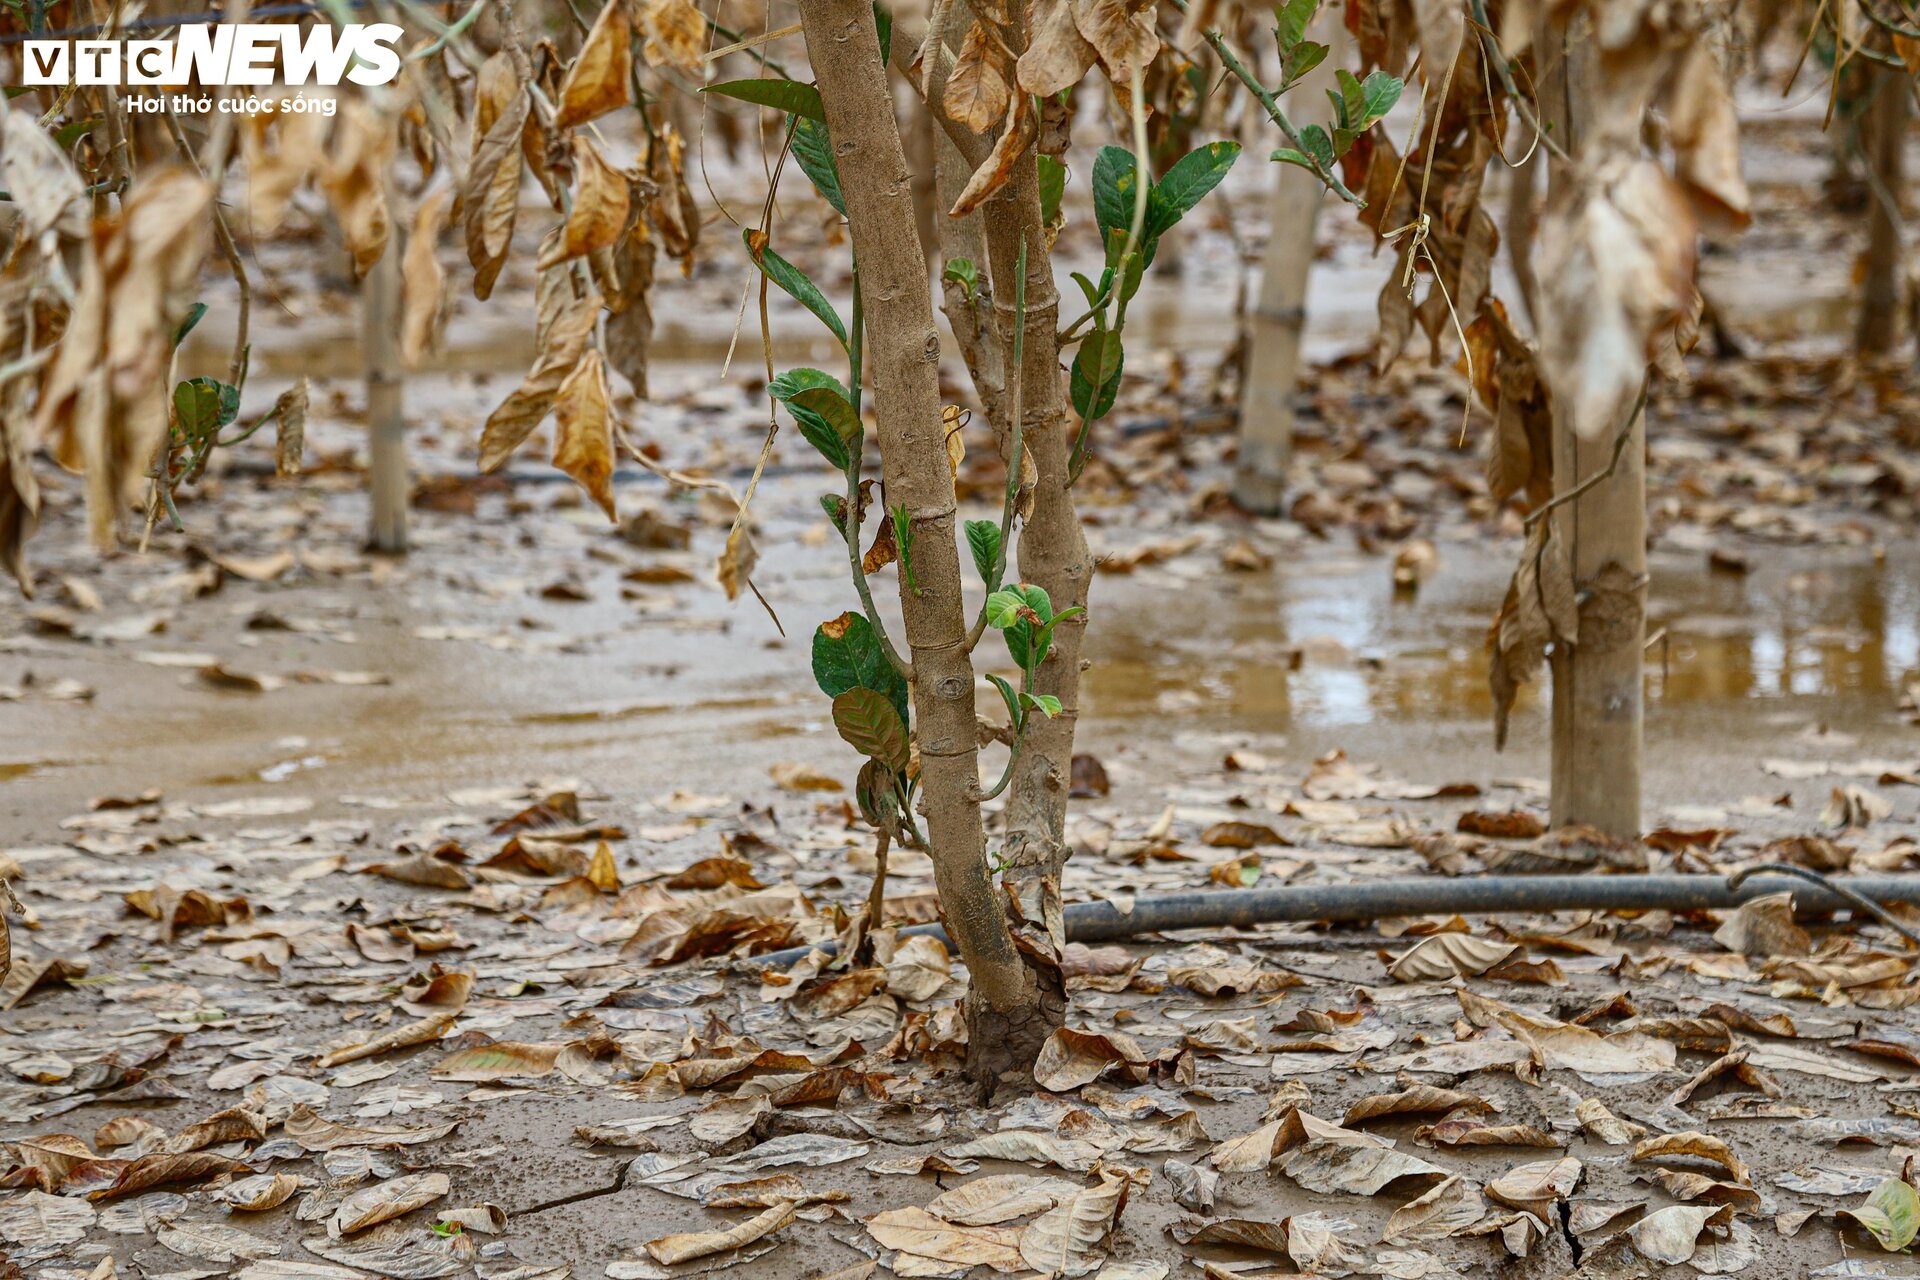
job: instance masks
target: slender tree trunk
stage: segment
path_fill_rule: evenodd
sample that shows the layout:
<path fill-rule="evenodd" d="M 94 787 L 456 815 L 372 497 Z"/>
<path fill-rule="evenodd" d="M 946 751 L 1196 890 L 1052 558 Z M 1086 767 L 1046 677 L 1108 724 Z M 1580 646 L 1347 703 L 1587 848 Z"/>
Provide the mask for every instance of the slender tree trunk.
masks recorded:
<path fill-rule="evenodd" d="M 400 343 L 402 234 L 400 221 L 394 218 L 384 253 L 363 281 L 363 341 L 369 434 L 370 548 L 384 554 L 401 554 L 407 550 L 407 501 L 409 485 L 405 438 L 404 377 Z"/>
<path fill-rule="evenodd" d="M 1878 355 L 1893 350 L 1899 340 L 1901 305 L 1905 272 L 1900 205 L 1904 195 L 1904 157 L 1911 91 L 1906 73 L 1890 67 L 1875 67 L 1868 85 L 1873 96 L 1861 123 L 1861 139 L 1868 190 L 1868 245 L 1861 304 L 1856 333 L 1856 348 L 1861 355 Z"/>
<path fill-rule="evenodd" d="M 1020 526 L 1017 546 L 1020 577 L 1046 591 L 1056 613 L 1087 604 L 1094 566 L 1073 501 L 1069 468 L 1069 417 L 1061 383 L 1059 295 L 1055 287 L 1040 206 L 1036 157 L 1022 157 L 1010 182 L 986 204 L 984 221 L 1002 349 L 1011 365 L 1017 310 L 1015 302 L 1023 246 L 1026 254 L 1024 333 L 1018 373 L 1024 450 L 1034 465 L 1035 483 L 1031 510 Z M 1024 950 L 1035 968 L 1046 1015 L 1055 1026 L 1064 1020 L 1066 1001 L 1060 959 L 1066 942 L 1058 881 L 1068 854 L 1065 825 L 1075 735 L 1086 615 L 1082 613 L 1056 627 L 1049 655 L 1034 675 L 1035 691 L 1059 698 L 1061 709 L 1054 717 L 1031 716 L 1009 791 L 1005 814 L 1005 888 Z M 1026 46 L 1031 7 L 1023 0 L 1012 0 L 1010 29 L 1016 57 Z"/>
<path fill-rule="evenodd" d="M 1023 450 L 1036 478 L 1031 511 L 1020 525 L 1016 563 L 1022 580 L 1045 588 L 1056 612 L 1085 604 L 1094 566 L 1071 498 L 1068 416 L 1060 379 L 1059 306 L 1039 201 L 1037 159 L 1031 154 L 1020 159 L 1012 179 L 971 218 L 941 220 L 947 258 L 966 256 L 988 268 L 989 291 L 970 308 L 956 310 L 956 289 L 949 285 L 947 311 L 1004 456 L 1008 458 L 1019 265 L 1025 247 L 1025 319 L 1019 380 Z M 1030 719 L 1006 803 L 1005 883 L 1011 920 L 1042 992 L 1042 1023 L 1048 1030 L 1064 1021 L 1066 998 L 1058 962 L 1065 943 L 1058 882 L 1068 852 L 1064 837 L 1085 614 L 1057 627 L 1048 658 L 1036 675 L 1035 690 L 1061 699 L 1060 715 Z M 952 150 L 942 147 L 943 190 L 957 191 L 985 159 L 988 143 L 947 117 L 943 92 L 951 61 L 944 49 L 936 49 L 928 106 Z M 1017 3 L 1009 18 L 1015 55 L 1025 47 L 1030 10 Z M 972 15 L 956 4 L 949 31 L 964 31 Z M 982 303 L 991 306 L 992 326 L 981 328 Z M 986 264 L 975 256 L 984 241 Z"/>
<path fill-rule="evenodd" d="M 1263 258 L 1260 290 L 1247 315 L 1237 458 L 1233 495 L 1236 504 L 1254 514 L 1271 517 L 1284 511 L 1294 423 L 1292 398 L 1299 375 L 1308 288 L 1315 251 L 1315 235 L 1326 187 L 1313 174 L 1296 165 L 1275 164 L 1275 186 L 1269 214 L 1269 238 Z M 1294 91 L 1300 101 L 1318 102 L 1334 83 L 1333 70 L 1343 64 L 1345 27 L 1331 20 L 1313 34 L 1329 44 L 1331 52 Z"/>
<path fill-rule="evenodd" d="M 974 675 L 967 644 L 968 625 L 957 548 L 954 492 L 944 442 L 938 381 L 939 346 L 923 249 L 916 233 L 909 174 L 871 10 L 866 0 L 801 0 L 801 21 L 834 146 L 859 273 L 887 503 L 907 508 L 916 592 L 900 574 L 902 607 L 911 657 L 926 831 L 946 923 L 968 967 L 969 1071 L 982 1079 L 1031 1064 L 1051 1027 L 1040 987 L 1016 950 L 989 874 L 979 802 Z"/>
<path fill-rule="evenodd" d="M 1559 538 L 1568 549 L 1579 606 L 1577 642 L 1556 645 L 1552 657 L 1552 740 L 1551 817 L 1556 826 L 1586 824 L 1625 840 L 1640 833 L 1646 571 L 1645 419 L 1641 412 L 1611 476 L 1552 513 Z M 1554 26 L 1555 46 L 1564 51 L 1542 97 L 1555 108 L 1573 164 L 1557 163 L 1550 169 L 1549 205 L 1558 209 L 1574 195 L 1592 126 L 1600 71 L 1589 18 L 1581 14 L 1567 30 Z M 1614 437 L 1580 440 L 1566 414 L 1555 412 L 1553 483 L 1558 496 L 1604 472 L 1614 454 Z M 1542 291 L 1557 288 L 1557 281 L 1542 280 Z"/>

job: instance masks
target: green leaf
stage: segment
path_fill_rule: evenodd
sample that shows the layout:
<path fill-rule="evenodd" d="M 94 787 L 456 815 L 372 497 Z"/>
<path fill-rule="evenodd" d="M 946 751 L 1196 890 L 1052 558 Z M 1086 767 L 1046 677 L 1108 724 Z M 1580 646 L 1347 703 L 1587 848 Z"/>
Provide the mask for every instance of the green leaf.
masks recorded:
<path fill-rule="evenodd" d="M 1153 187 L 1149 200 L 1147 234 L 1157 236 L 1175 224 L 1221 182 L 1232 167 L 1241 151 L 1240 144 L 1230 141 L 1216 141 L 1189 152 L 1173 165 Z"/>
<path fill-rule="evenodd" d="M 1061 700 L 1055 695 L 1021 693 L 1021 702 L 1038 710 L 1050 719 L 1058 715 L 1062 709 Z"/>
<path fill-rule="evenodd" d="M 1036 585 L 1023 583 L 996 593 L 989 600 L 989 623 L 1002 629 L 1011 656 L 1022 669 L 1032 670 L 1045 658 L 1051 646 L 1047 626 L 1055 618 L 1048 592 Z M 1023 607 L 1011 607 L 999 598 L 1007 595 L 1018 596 Z M 994 622 L 997 601 L 997 610 L 1006 622 Z M 1037 629 L 1034 620 L 1037 616 L 1039 625 Z"/>
<path fill-rule="evenodd" d="M 1861 1208 L 1839 1211 L 1844 1216 L 1850 1217 L 1871 1234 L 1885 1251 L 1894 1252 L 1905 1250 L 1920 1233 L 1920 1198 L 1912 1185 L 1898 1178 L 1890 1178 L 1880 1183 Z"/>
<path fill-rule="evenodd" d="M 868 688 L 887 697 L 903 720 L 907 717 L 908 684 L 887 657 L 880 640 L 865 617 L 858 613 L 846 613 L 817 627 L 813 638 L 812 669 L 817 685 L 828 697 L 836 697 L 852 688 Z"/>
<path fill-rule="evenodd" d="M 239 405 L 239 390 L 213 378 L 199 377 L 178 384 L 173 395 L 174 423 L 187 438 L 198 439 L 211 435 L 235 419 Z"/>
<path fill-rule="evenodd" d="M 947 261 L 942 272 L 942 282 L 951 281 L 962 286 L 969 300 L 973 298 L 977 291 L 979 282 L 979 274 L 977 266 L 970 258 L 955 258 Z"/>
<path fill-rule="evenodd" d="M 850 402 L 850 395 L 845 385 L 832 375 L 811 367 L 799 367 L 782 372 L 768 384 L 768 392 L 775 399 L 788 404 L 801 392 L 818 387 L 830 388 Z"/>
<path fill-rule="evenodd" d="M 1310 41 L 1303 41 L 1282 55 L 1282 82 L 1278 91 L 1283 93 L 1294 86 L 1312 70 L 1323 62 L 1330 52 L 1328 46 Z"/>
<path fill-rule="evenodd" d="M 990 595 L 986 603 L 986 618 L 989 626 L 1003 630 L 1021 622 L 1022 611 L 1028 607 L 1026 598 L 1019 586 L 1001 588 Z"/>
<path fill-rule="evenodd" d="M 983 583 L 990 583 L 999 555 L 1001 540 L 999 527 L 995 522 L 987 520 L 966 521 L 965 531 L 974 563 Z"/>
<path fill-rule="evenodd" d="M 1319 167 L 1330 171 L 1337 159 L 1333 144 L 1324 129 L 1317 125 L 1307 125 L 1300 129 L 1301 140 L 1306 149 L 1306 154 L 1291 148 L 1283 148 L 1273 152 L 1271 159 L 1278 162 L 1297 164 L 1310 170 L 1316 169 L 1316 159 Z"/>
<path fill-rule="evenodd" d="M 1365 112 L 1363 127 L 1368 126 L 1385 117 L 1397 103 L 1403 91 L 1403 80 L 1382 71 L 1375 71 L 1368 76 L 1362 87 Z"/>
<path fill-rule="evenodd" d="M 52 135 L 57 145 L 63 150 L 72 150 L 75 144 L 101 123 L 102 116 L 90 116 L 64 124 L 54 130 Z"/>
<path fill-rule="evenodd" d="M 864 755 L 896 771 L 905 771 L 909 762 L 909 747 L 906 726 L 894 705 L 885 695 L 864 687 L 856 687 L 837 695 L 833 701 L 833 722 L 842 739 Z"/>
<path fill-rule="evenodd" d="M 1120 385 L 1124 356 L 1120 333 L 1097 327 L 1087 335 L 1077 350 L 1070 374 L 1070 401 L 1084 421 L 1092 421 L 1105 416 L 1114 403 Z"/>
<path fill-rule="evenodd" d="M 791 150 L 795 159 L 821 196 L 844 217 L 847 212 L 827 126 L 820 121 L 804 116 L 795 116 Z"/>
<path fill-rule="evenodd" d="M 1275 35 L 1283 53 L 1290 51 L 1302 40 L 1319 6 L 1319 0 L 1289 0 L 1286 4 L 1275 7 L 1276 24 Z"/>
<path fill-rule="evenodd" d="M 1096 221 L 1106 240 L 1116 228 L 1124 234 L 1131 227 L 1138 187 L 1135 158 L 1131 151 L 1117 146 L 1105 146 L 1097 154 L 1093 170 L 1093 193 Z"/>
<path fill-rule="evenodd" d="M 1018 734 L 1024 725 L 1025 712 L 1020 700 L 1021 696 L 1005 678 L 989 673 L 986 678 L 993 683 L 1000 692 L 1008 712 L 1009 726 Z"/>
<path fill-rule="evenodd" d="M 195 302 L 188 309 L 173 337 L 173 345 L 177 347 L 182 343 L 208 311 L 208 305 L 202 302 Z"/>
<path fill-rule="evenodd" d="M 880 57 L 883 68 L 890 62 L 893 20 L 890 10 L 876 0 L 872 7 L 875 19 Z"/>
<path fill-rule="evenodd" d="M 1067 166 L 1055 156 L 1042 154 L 1036 157 L 1038 172 L 1038 186 L 1043 224 L 1052 224 L 1059 216 L 1068 174 Z"/>
<path fill-rule="evenodd" d="M 1361 128 L 1366 112 L 1365 92 L 1357 78 L 1344 67 L 1335 70 L 1336 88 L 1328 90 L 1327 95 L 1334 106 L 1335 120 L 1342 129 L 1356 130 Z"/>
<path fill-rule="evenodd" d="M 768 247 L 755 248 L 755 238 L 759 233 L 750 227 L 743 230 L 743 239 L 754 262 L 773 283 L 798 301 L 833 332 L 843 348 L 848 348 L 847 330 L 838 313 L 806 274 Z"/>
<path fill-rule="evenodd" d="M 796 394 L 789 403 L 790 410 L 796 407 L 818 416 L 831 428 L 849 456 L 857 458 L 864 433 L 863 425 L 856 410 L 837 388 L 815 387 L 803 390 Z"/>
<path fill-rule="evenodd" d="M 772 77 L 743 79 L 707 86 L 701 90 L 772 108 L 825 123 L 826 119 L 819 91 L 814 85 L 785 78 Z"/>
<path fill-rule="evenodd" d="M 769 383 L 768 393 L 787 407 L 803 435 L 837 470 L 845 472 L 855 459 L 850 444 L 833 421 L 814 405 L 829 396 L 851 409 L 846 390 L 838 380 L 819 370 L 804 367 L 783 372 Z"/>

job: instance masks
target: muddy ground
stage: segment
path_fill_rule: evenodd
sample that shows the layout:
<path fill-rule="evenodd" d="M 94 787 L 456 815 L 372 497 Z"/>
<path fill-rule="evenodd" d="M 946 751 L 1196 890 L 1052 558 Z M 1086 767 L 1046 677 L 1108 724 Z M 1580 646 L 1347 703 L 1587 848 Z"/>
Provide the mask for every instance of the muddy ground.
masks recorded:
<path fill-rule="evenodd" d="M 465 306 L 442 364 L 409 382 L 417 495 L 408 558 L 369 557 L 351 305 L 311 273 L 315 244 L 262 247 L 277 289 L 257 332 L 260 406 L 299 371 L 316 378 L 308 475 L 272 482 L 254 452 L 220 466 L 148 552 L 99 563 L 83 550 L 76 487 L 50 484 L 35 602 L 0 600 L 0 851 L 33 919 L 14 928 L 15 977 L 0 993 L 0 1140 L 24 1144 L 0 1210 L 0 1243 L 26 1276 L 208 1276 L 455 1275 L 830 1275 L 877 1258 L 898 1274 L 946 1274 L 1004 1238 L 964 1234 L 934 1266 L 881 1243 L 868 1220 L 988 1175 L 1143 1170 L 1099 1256 L 1118 1278 L 1291 1271 L 1286 1253 L 1193 1237 L 1206 1222 L 1295 1220 L 1293 1257 L 1329 1275 L 1628 1275 L 1665 1268 L 1614 1237 L 1644 1212 L 1730 1202 L 1680 1274 L 1920 1275 L 1846 1218 L 1920 1146 L 1910 968 L 1897 935 L 1876 922 L 1817 921 L 1753 947 L 1709 917 L 1382 920 L 1376 927 L 1199 932 L 1079 955 L 1071 1025 L 1134 1037 L 1143 1058 L 1066 1091 L 983 1101 L 946 1069 L 961 972 L 939 954 L 872 983 L 769 984 L 749 953 L 832 935 L 831 907 L 864 897 L 873 859 L 841 792 L 855 769 L 807 675 L 806 636 L 852 601 L 814 498 L 823 480 L 799 443 L 782 437 L 756 503 L 759 585 L 776 617 L 712 584 L 728 510 L 623 471 L 618 531 L 528 449 L 499 480 L 473 477 L 475 431 L 524 364 L 526 305 Z M 1650 481 L 1654 545 L 1644 850 L 1536 844 L 1547 764 L 1541 691 L 1524 693 L 1507 753 L 1492 751 L 1482 640 L 1518 548 L 1518 520 L 1484 500 L 1479 419 L 1459 438 L 1461 378 L 1408 365 L 1376 384 L 1348 360 L 1317 369 L 1303 390 L 1296 519 L 1252 522 L 1223 508 L 1231 438 L 1210 387 L 1266 176 L 1249 167 L 1227 188 L 1240 220 L 1192 236 L 1182 278 L 1153 286 L 1151 356 L 1137 361 L 1086 500 L 1100 552 L 1080 745 L 1106 776 L 1075 808 L 1069 899 L 1644 859 L 1655 869 L 1724 870 L 1767 858 L 1894 872 L 1920 855 L 1920 576 L 1913 396 L 1834 361 L 1853 230 L 1806 201 L 1816 153 L 1804 110 L 1753 122 L 1770 162 L 1755 242 L 1709 261 L 1752 359 L 1695 361 L 1693 394 L 1656 396 Z M 1173 1168 L 1245 1159 L 1217 1148 L 1293 1105 L 1324 1120 L 1415 1084 L 1459 1091 L 1443 1111 L 1353 1121 L 1433 1169 L 1508 1189 L 1516 1166 L 1577 1160 L 1579 1180 L 1524 1222 L 1495 1198 L 1482 1221 L 1505 1229 L 1382 1241 L 1390 1217 L 1440 1176 L 1418 1169 L 1363 1195 L 1273 1167 L 1225 1173 L 1208 1215 Z M 627 410 L 669 462 L 741 480 L 765 426 L 752 346 L 717 378 L 743 276 L 723 249 L 668 294 L 652 403 Z M 750 1218 L 686 1193 L 787 1172 L 822 1200 L 745 1250 L 664 1269 L 645 1244 Z M 1362 342 L 1383 267 L 1337 218 L 1327 227 L 1311 345 L 1324 358 Z M 396 1223 L 329 1238 L 341 1202 L 402 1176 L 439 1173 L 446 1188 Z M 1514 953 L 1459 978 L 1389 974 L 1391 957 L 1460 937 Z M 245 1165 L 126 1195 L 127 1161 L 163 1161 L 169 1144 Z M 1632 1159 L 1648 1136 L 1699 1131 L 1722 1140 L 1743 1169 L 1692 1156 Z M 895 852 L 892 918 L 931 917 L 927 860 Z M 438 1017 L 439 1040 L 323 1065 L 324 1054 Z M 299 1188 L 271 1210 L 230 1208 L 239 1178 L 287 1174 Z M 1529 1126 L 1550 1146 L 1445 1145 L 1446 1128 Z M 939 1154 L 1009 1129 L 1034 1134 L 1021 1161 Z M 999 478 L 982 431 L 962 481 L 980 515 Z M 1394 587 L 1395 553 L 1421 539 L 1437 553 L 1414 590 Z M 190 1127 L 237 1106 L 263 1133 Z M 1314 1253 L 1310 1227 L 1352 1250 Z M 196 350 L 222 359 L 215 319 Z M 1710 1063 L 1728 1071 L 1675 1098 Z"/>

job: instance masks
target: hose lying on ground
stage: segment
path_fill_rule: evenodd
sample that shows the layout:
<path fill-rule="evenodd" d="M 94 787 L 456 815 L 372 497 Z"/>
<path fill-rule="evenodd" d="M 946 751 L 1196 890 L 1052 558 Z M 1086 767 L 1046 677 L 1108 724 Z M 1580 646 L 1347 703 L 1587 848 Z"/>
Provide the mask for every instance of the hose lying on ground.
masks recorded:
<path fill-rule="evenodd" d="M 1453 913 L 1474 914 L 1526 913 L 1565 910 L 1654 910 L 1687 911 L 1734 908 L 1753 898 L 1791 891 L 1797 910 L 1814 913 L 1860 908 L 1862 898 L 1868 903 L 1920 903 L 1920 875 L 1828 878 L 1796 869 L 1794 878 L 1771 873 L 1730 876 L 1659 874 L 1498 875 L 1455 878 L 1414 878 L 1343 884 L 1320 884 L 1197 892 L 1137 898 L 1125 912 L 1110 900 L 1069 904 L 1063 910 L 1068 941 L 1090 943 L 1179 929 L 1244 927 L 1277 922 L 1361 922 L 1394 917 Z M 832 955 L 837 949 L 831 940 L 750 958 L 757 967 L 785 967 L 818 950 Z M 901 936 L 930 935 L 949 941 L 938 923 L 900 929 Z"/>

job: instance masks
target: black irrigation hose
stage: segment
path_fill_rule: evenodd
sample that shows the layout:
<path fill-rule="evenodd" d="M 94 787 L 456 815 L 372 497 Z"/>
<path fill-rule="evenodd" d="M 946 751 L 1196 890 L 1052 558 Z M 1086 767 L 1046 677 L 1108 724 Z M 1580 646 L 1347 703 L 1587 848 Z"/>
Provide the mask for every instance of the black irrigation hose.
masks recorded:
<path fill-rule="evenodd" d="M 1367 922 L 1383 918 L 1451 913 L 1485 914 L 1580 910 L 1694 910 L 1734 908 L 1756 897 L 1792 891 L 1797 909 L 1813 913 L 1859 908 L 1860 903 L 1920 903 L 1920 875 L 1848 877 L 1809 885 L 1781 875 L 1498 875 L 1452 879 L 1416 878 L 1357 883 L 1198 892 L 1138 898 L 1126 913 L 1109 901 L 1068 904 L 1064 910 L 1067 940 L 1090 943 L 1178 929 L 1240 927 L 1287 921 Z M 830 942 L 790 948 L 749 959 L 755 967 L 786 967 L 817 949 L 832 955 L 836 946 Z M 941 924 L 925 924 L 902 929 L 900 934 L 947 937 Z"/>

